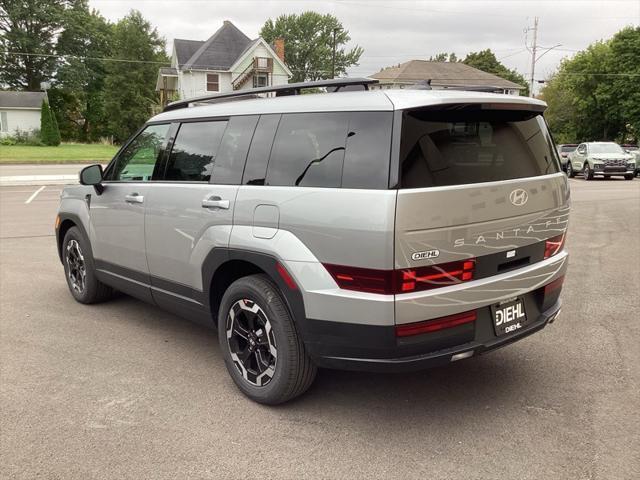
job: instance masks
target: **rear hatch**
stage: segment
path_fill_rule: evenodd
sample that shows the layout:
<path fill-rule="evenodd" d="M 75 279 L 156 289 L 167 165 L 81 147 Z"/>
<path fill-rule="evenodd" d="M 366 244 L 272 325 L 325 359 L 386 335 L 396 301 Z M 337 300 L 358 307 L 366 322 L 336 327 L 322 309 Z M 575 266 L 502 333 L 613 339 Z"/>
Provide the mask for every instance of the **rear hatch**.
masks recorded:
<path fill-rule="evenodd" d="M 458 104 L 402 111 L 398 173 L 398 190 L 395 233 L 395 269 L 400 270 L 453 263 L 441 272 L 457 272 L 453 276 L 437 275 L 439 269 L 420 276 L 413 286 L 434 288 L 492 276 L 520 268 L 542 260 L 545 253 L 545 240 L 563 234 L 568 220 L 569 191 L 566 178 L 560 171 L 558 156 L 538 106 L 534 105 L 530 111 L 526 104 Z M 414 291 L 409 281 L 398 293 Z M 475 264 L 469 269 L 464 260 L 471 260 Z"/>

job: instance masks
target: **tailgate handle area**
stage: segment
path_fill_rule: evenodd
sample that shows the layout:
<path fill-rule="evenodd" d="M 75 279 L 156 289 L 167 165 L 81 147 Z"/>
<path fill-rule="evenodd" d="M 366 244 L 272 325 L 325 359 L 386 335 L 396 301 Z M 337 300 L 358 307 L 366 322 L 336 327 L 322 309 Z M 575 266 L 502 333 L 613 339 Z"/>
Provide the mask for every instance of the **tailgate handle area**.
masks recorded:
<path fill-rule="evenodd" d="M 518 259 L 503 263 L 498 265 L 498 272 L 502 272 L 504 271 L 513 269 L 528 265 L 530 264 L 530 257 L 523 257 L 525 258 Z"/>

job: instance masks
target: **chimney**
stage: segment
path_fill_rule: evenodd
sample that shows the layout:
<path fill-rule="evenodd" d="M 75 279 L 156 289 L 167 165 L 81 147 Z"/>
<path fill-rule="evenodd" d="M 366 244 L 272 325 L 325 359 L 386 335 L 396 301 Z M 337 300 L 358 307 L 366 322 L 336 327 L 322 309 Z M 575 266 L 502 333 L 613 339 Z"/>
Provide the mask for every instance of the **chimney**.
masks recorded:
<path fill-rule="evenodd" d="M 274 49 L 277 56 L 284 62 L 285 60 L 285 54 L 284 39 L 282 38 L 276 38 L 274 42 Z"/>

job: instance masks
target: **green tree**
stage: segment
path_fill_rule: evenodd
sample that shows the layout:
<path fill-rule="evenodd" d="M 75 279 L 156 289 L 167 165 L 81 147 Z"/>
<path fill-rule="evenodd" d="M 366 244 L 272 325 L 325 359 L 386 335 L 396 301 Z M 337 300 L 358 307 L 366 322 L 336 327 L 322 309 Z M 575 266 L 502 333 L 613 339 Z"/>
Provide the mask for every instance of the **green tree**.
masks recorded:
<path fill-rule="evenodd" d="M 564 60 L 555 74 L 551 77 L 542 90 L 541 94 L 549 106 L 545 115 L 550 126 L 556 137 L 575 142 L 601 140 L 637 141 L 640 133 L 640 64 L 638 60 L 640 53 L 640 27 L 629 27 L 619 31 L 610 41 L 596 42 L 570 59 Z"/>
<path fill-rule="evenodd" d="M 47 101 L 43 100 L 41 107 L 41 120 L 40 137 L 43 144 L 50 146 L 56 146 L 60 144 L 60 136 L 54 116 Z"/>
<path fill-rule="evenodd" d="M 576 107 L 573 102 L 573 98 L 568 87 L 567 77 L 559 73 L 555 73 L 546 83 L 541 93 L 542 98 L 547 102 L 548 107 L 545 113 L 545 117 L 557 143 L 574 143 L 578 137 L 575 120 L 576 116 Z"/>
<path fill-rule="evenodd" d="M 54 72 L 56 64 L 56 58 L 52 56 L 56 42 L 56 37 L 60 31 L 61 19 L 66 2 L 61 0 L 1 0 L 0 5 L 0 53 L 0 85 L 5 85 L 12 89 L 32 91 L 39 91 L 41 82 L 50 80 Z"/>
<path fill-rule="evenodd" d="M 450 53 L 441 52 L 436 55 L 429 58 L 429 61 L 440 62 L 458 62 L 459 60 L 454 52 Z"/>
<path fill-rule="evenodd" d="M 104 109 L 107 129 L 119 143 L 127 138 L 148 119 L 153 105 L 158 103 L 159 99 L 154 87 L 159 65 L 169 63 L 164 49 L 165 43 L 156 30 L 139 12 L 134 10 L 116 24 L 113 29 L 112 46 L 113 58 L 121 60 L 106 63 L 106 77 L 104 87 Z"/>
<path fill-rule="evenodd" d="M 73 0 L 62 16 L 63 30 L 59 36 L 57 44 L 57 51 L 62 57 L 57 73 L 50 100 L 55 105 L 65 137 L 85 141 L 96 140 L 105 133 L 104 122 L 104 97 L 103 92 L 106 73 L 106 62 L 102 59 L 111 56 L 112 27 L 97 11 L 89 9 L 87 0 Z"/>
<path fill-rule="evenodd" d="M 524 90 L 520 92 L 524 95 L 529 95 L 529 90 L 528 83 L 523 75 L 514 70 L 510 70 L 506 66 L 499 62 L 495 55 L 490 49 L 487 49 L 482 51 L 469 53 L 462 62 L 468 65 L 488 73 L 493 74 L 505 79 L 513 82 L 524 87 Z"/>
<path fill-rule="evenodd" d="M 300 14 L 282 15 L 277 17 L 275 21 L 268 19 L 262 28 L 259 35 L 271 44 L 278 38 L 283 38 L 285 42 L 285 61 L 293 73 L 292 82 L 332 78 L 332 72 L 337 76 L 346 75 L 346 69 L 352 66 L 357 66 L 363 51 L 362 47 L 356 46 L 348 51 L 344 46 L 351 40 L 349 33 L 335 16 L 328 14 L 323 15 L 312 11 L 308 11 Z M 333 59 L 334 34 L 335 36 L 335 63 Z"/>
<path fill-rule="evenodd" d="M 610 43 L 610 55 L 608 59 L 608 71 L 615 75 L 607 76 L 607 87 L 615 100 L 609 108 L 618 112 L 620 117 L 619 127 L 620 131 L 614 136 L 622 142 L 631 141 L 640 142 L 640 27 L 628 27 L 615 34 Z"/>

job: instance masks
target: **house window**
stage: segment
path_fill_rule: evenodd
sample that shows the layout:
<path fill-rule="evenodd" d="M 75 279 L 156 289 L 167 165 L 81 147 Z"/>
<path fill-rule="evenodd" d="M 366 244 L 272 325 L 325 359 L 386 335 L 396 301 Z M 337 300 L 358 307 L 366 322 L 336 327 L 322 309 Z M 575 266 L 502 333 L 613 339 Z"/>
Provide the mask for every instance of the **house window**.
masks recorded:
<path fill-rule="evenodd" d="M 219 75 L 217 74 L 207 74 L 206 79 L 206 90 L 215 92 L 219 91 Z"/>
<path fill-rule="evenodd" d="M 268 86 L 268 75 L 266 74 L 255 74 L 253 78 L 253 86 L 254 88 L 259 87 L 264 87 Z"/>
<path fill-rule="evenodd" d="M 257 60 L 257 65 L 258 69 L 268 69 L 269 63 L 268 61 L 269 59 L 265 57 L 258 57 Z"/>
<path fill-rule="evenodd" d="M 4 112 L 0 112 L 0 132 L 7 132 L 9 131 L 8 124 L 7 115 L 8 117 L 7 112 L 3 111 Z"/>

